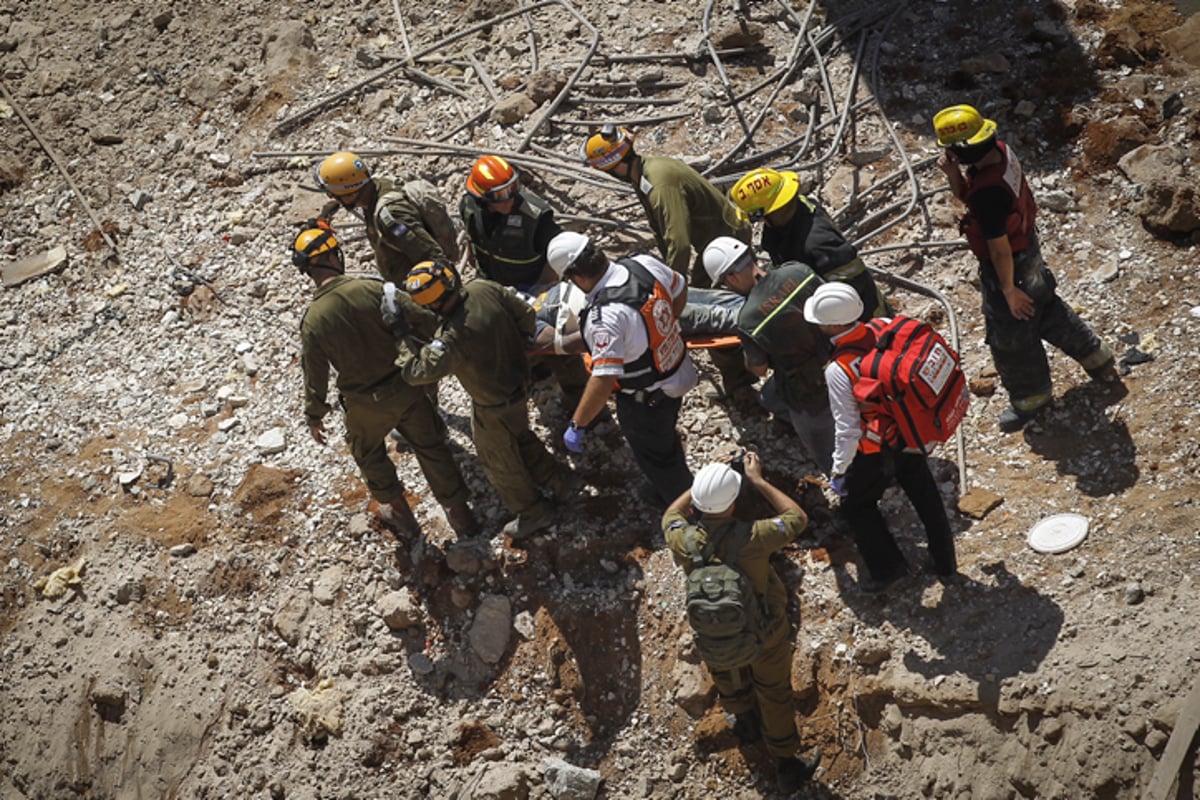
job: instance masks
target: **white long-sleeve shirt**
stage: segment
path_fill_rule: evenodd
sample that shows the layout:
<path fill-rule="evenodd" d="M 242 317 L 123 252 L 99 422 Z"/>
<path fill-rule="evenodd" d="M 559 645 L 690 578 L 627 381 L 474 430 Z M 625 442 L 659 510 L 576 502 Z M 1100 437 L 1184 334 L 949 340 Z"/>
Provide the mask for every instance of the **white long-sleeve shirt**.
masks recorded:
<path fill-rule="evenodd" d="M 863 422 L 859 406 L 853 395 L 853 385 L 845 370 L 835 361 L 831 361 L 825 368 L 825 376 L 833 419 L 835 424 L 833 456 L 831 474 L 837 476 L 845 474 L 857 451 L 858 445 L 863 433 Z M 832 338 L 835 350 L 840 339 L 857 330 L 858 326 Z"/>

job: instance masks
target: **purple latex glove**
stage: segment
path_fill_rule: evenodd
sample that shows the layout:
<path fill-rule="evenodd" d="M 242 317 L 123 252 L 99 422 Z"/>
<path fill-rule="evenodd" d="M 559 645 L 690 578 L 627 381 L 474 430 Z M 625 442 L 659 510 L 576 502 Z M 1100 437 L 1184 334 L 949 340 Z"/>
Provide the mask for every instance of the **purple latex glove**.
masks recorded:
<path fill-rule="evenodd" d="M 564 434 L 563 440 L 568 450 L 573 453 L 579 454 L 584 451 L 584 446 L 585 430 L 572 421 L 570 425 Z"/>
<path fill-rule="evenodd" d="M 839 475 L 834 477 L 830 481 L 830 487 L 837 496 L 843 498 L 847 496 L 847 491 L 845 485 L 845 475 Z"/>

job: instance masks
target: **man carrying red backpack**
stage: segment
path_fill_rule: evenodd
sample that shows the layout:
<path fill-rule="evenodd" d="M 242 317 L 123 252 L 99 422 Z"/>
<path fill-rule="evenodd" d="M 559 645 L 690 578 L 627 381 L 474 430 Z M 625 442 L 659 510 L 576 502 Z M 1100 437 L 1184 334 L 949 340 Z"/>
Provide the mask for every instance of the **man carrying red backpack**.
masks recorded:
<path fill-rule="evenodd" d="M 860 365 L 876 348 L 876 326 L 858 321 L 864 307 L 856 291 L 846 283 L 833 282 L 822 285 L 805 303 L 804 316 L 832 340 L 834 355 L 824 371 L 835 425 L 831 487 L 842 499 L 841 510 L 854 532 L 856 544 L 870 577 L 859 584 L 868 593 L 878 593 L 909 573 L 908 565 L 877 505 L 894 476 L 910 500 L 925 528 L 932 569 L 941 581 L 951 580 L 958 573 L 953 539 L 943 501 L 927 462 L 926 450 L 919 444 L 906 446 L 898 426 L 883 406 L 864 405 L 856 398 L 855 385 L 861 382 Z"/>

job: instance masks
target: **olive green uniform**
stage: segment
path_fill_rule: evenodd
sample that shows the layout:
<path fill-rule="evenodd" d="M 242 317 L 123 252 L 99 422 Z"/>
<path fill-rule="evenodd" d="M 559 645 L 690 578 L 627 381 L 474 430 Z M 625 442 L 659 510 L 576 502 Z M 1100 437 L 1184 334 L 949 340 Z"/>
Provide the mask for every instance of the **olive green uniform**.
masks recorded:
<path fill-rule="evenodd" d="M 527 404 L 529 373 L 526 345 L 534 333 L 536 321 L 533 309 L 508 289 L 482 278 L 467 283 L 460 291 L 460 303 L 442 321 L 429 344 L 421 345 L 410 338 L 400 345 L 400 356 L 396 361 L 408 382 L 419 385 L 431 383 L 453 373 L 473 400 L 472 425 L 477 454 L 488 477 L 507 509 L 521 516 L 543 503 L 540 487 L 556 486 L 562 479 L 557 461 L 529 428 Z"/>
<path fill-rule="evenodd" d="M 301 321 L 302 363 L 305 380 L 305 419 L 310 426 L 318 424 L 332 408 L 326 401 L 331 365 L 337 372 L 337 386 L 344 411 L 348 445 L 372 496 L 383 505 L 404 499 L 404 490 L 386 450 L 385 436 L 395 427 L 410 445 L 438 502 L 447 507 L 466 502 L 469 493 L 447 443 L 445 425 L 424 391 L 404 381 L 400 370 L 395 364 L 396 340 L 379 313 L 384 284 L 376 279 L 339 276 L 317 288 L 313 300 Z M 415 329 L 431 331 L 437 320 L 400 291 L 401 311 Z"/>
<path fill-rule="evenodd" d="M 401 286 L 412 267 L 424 261 L 438 259 L 457 260 L 458 250 L 453 226 L 432 185 L 425 181 L 411 181 L 402 185 L 393 178 L 372 178 L 377 193 L 375 202 L 364 215 L 367 235 L 375 255 L 377 268 L 386 279 Z"/>
<path fill-rule="evenodd" d="M 765 640 L 759 657 L 750 666 L 737 671 L 710 671 L 725 710 L 733 715 L 757 710 L 766 746 L 772 757 L 793 756 L 801 746 L 795 722 L 791 673 L 794 648 L 793 632 L 787 617 L 787 593 L 784 584 L 769 562 L 770 555 L 794 541 L 805 528 L 805 517 L 792 510 L 782 514 L 748 523 L 729 518 L 702 517 L 695 545 L 702 550 L 710 536 L 722 536 L 714 554 L 714 559 L 725 560 L 728 544 L 739 538 L 731 535 L 734 526 L 750 526 L 750 537 L 737 553 L 737 565 L 746 575 L 763 601 L 765 613 Z M 689 519 L 678 511 L 667 511 L 662 522 L 664 536 L 675 561 L 686 573 L 690 573 L 693 563 L 684 541 Z"/>
<path fill-rule="evenodd" d="M 722 236 L 731 236 L 747 244 L 751 243 L 752 227 L 749 221 L 730 200 L 695 170 L 680 160 L 663 157 L 642 157 L 641 174 L 633 188 L 646 213 L 664 261 L 672 269 L 688 278 L 689 287 L 708 288 L 712 285 L 702 259 L 704 250 L 713 239 Z M 754 376 L 745 369 L 740 348 L 709 349 L 709 356 L 722 375 L 723 388 L 726 394 L 755 382 Z M 694 263 L 690 252 L 695 249 Z"/>
<path fill-rule="evenodd" d="M 751 224 L 728 199 L 694 169 L 678 159 L 662 157 L 642 157 L 641 176 L 633 188 L 646 213 L 664 262 L 675 271 L 689 278 L 689 285 L 708 289 L 712 284 L 702 264 L 702 252 L 712 240 L 720 236 L 731 236 L 749 244 L 752 236 Z M 694 265 L 691 252 L 695 249 Z"/>

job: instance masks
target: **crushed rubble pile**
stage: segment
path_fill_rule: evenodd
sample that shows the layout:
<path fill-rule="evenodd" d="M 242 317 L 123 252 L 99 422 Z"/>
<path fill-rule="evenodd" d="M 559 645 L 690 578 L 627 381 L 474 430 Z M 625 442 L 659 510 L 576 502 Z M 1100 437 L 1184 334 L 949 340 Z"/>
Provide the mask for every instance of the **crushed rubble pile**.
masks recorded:
<path fill-rule="evenodd" d="M 1140 798 L 1200 674 L 1197 475 L 1200 198 L 1195 193 L 1200 119 L 1200 20 L 1167 3 L 1088 0 L 986 8 L 965 4 L 631 2 L 609 6 L 480 0 L 439 3 L 204 4 L 19 0 L 0 6 L 0 270 L 0 442 L 0 716 L 0 796 L 18 798 L 453 798 L 483 800 L 778 797 L 765 751 L 738 745 L 721 712 L 682 613 L 683 582 L 660 536 L 658 513 L 635 494 L 637 467 L 617 427 L 601 427 L 581 457 L 561 452 L 567 414 L 553 381 L 534 386 L 533 427 L 585 479 L 585 494 L 548 534 L 514 544 L 498 532 L 508 518 L 473 456 L 467 396 L 453 379 L 441 383 L 439 403 L 486 535 L 459 542 L 403 444 L 394 455 L 426 539 L 402 548 L 378 519 L 332 416 L 329 447 L 313 443 L 303 422 L 299 322 L 312 290 L 287 257 L 294 226 L 321 208 L 310 167 L 323 154 L 352 147 L 380 173 L 430 179 L 454 212 L 471 162 L 483 152 L 507 153 L 569 228 L 589 231 L 613 254 L 654 247 L 630 188 L 579 164 L 579 142 L 600 121 L 629 125 L 643 153 L 681 157 L 724 189 L 754 165 L 793 169 L 859 245 L 898 308 L 954 333 L 972 389 L 962 459 L 947 445 L 931 462 L 954 526 L 963 583 L 943 586 L 919 570 L 881 598 L 860 591 L 853 537 L 835 521 L 836 500 L 792 436 L 767 416 L 707 399 L 718 374 L 706 358 L 679 421 L 693 468 L 748 447 L 761 453 L 768 477 L 803 503 L 812 525 L 775 563 L 791 592 L 798 636 L 793 678 L 803 741 L 825 753 L 809 798 Z M 983 108 L 1020 155 L 1039 202 L 1042 245 L 1064 296 L 1117 353 L 1124 388 L 1107 391 L 1055 353 L 1053 407 L 1020 434 L 1000 434 L 995 419 L 1007 404 L 985 345 L 974 258 L 961 246 L 929 122 L 936 109 L 959 101 Z M 1066 511 L 1090 520 L 1088 539 L 1068 553 L 1038 554 L 1024 540 L 1037 520 Z M 923 560 L 924 532 L 902 493 L 891 490 L 882 504 L 912 564 Z M 351 272 L 373 272 L 363 229 L 341 215 Z M 1181 783 L 1200 781 L 1194 748 Z"/>

